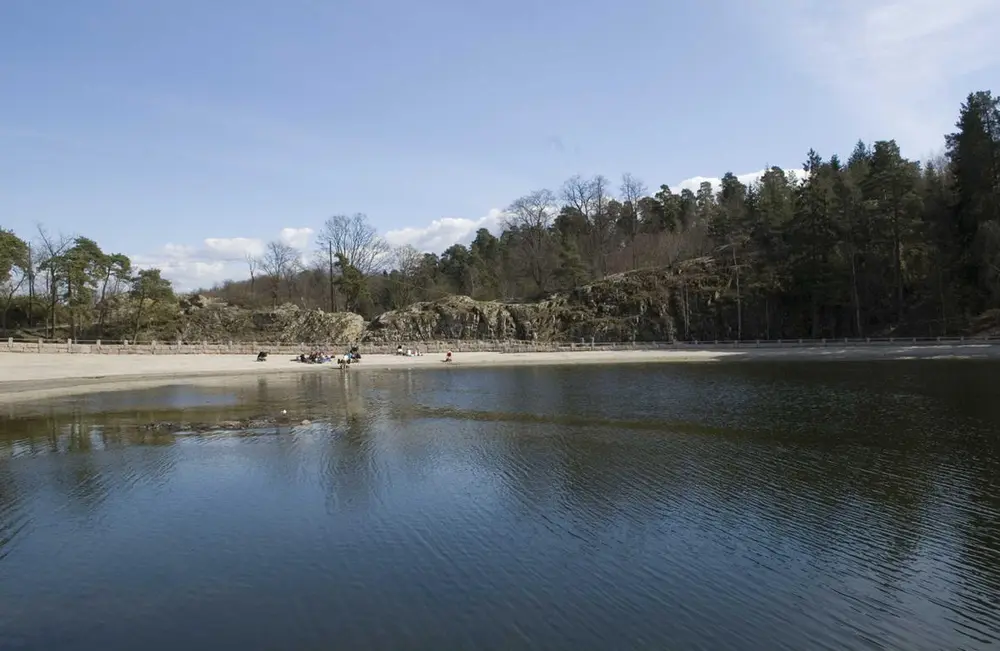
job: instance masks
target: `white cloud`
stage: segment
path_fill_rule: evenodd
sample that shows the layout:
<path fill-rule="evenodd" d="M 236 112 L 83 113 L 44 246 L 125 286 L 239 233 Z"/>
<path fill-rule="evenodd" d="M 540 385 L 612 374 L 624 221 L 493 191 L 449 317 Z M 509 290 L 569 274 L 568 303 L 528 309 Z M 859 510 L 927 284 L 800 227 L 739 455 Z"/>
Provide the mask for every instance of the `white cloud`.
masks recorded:
<path fill-rule="evenodd" d="M 209 286 L 228 279 L 241 279 L 249 276 L 247 256 L 261 256 L 265 251 L 266 241 L 258 238 L 232 237 L 228 238 L 205 238 L 199 246 L 180 245 L 169 242 L 159 250 L 148 254 L 133 256 L 133 263 L 140 268 L 156 267 L 161 269 L 164 277 L 170 279 L 178 291 L 188 291 Z M 314 231 L 307 227 L 299 228 L 285 227 L 278 233 L 278 240 L 300 251 L 304 259 Z"/>
<path fill-rule="evenodd" d="M 311 242 L 312 238 L 314 232 L 312 228 L 307 227 L 299 228 L 292 228 L 286 227 L 281 230 L 280 235 L 280 240 L 284 243 L 296 249 L 303 250 L 307 249 Z"/>
<path fill-rule="evenodd" d="M 223 260 L 243 260 L 247 254 L 254 255 L 263 254 L 264 244 L 261 240 L 253 238 L 236 237 L 234 238 L 208 238 L 204 240 L 206 252 Z"/>
<path fill-rule="evenodd" d="M 855 111 L 874 128 L 898 135 L 902 145 L 919 157 L 941 146 L 941 134 L 952 126 L 960 102 L 967 93 L 978 88 L 962 88 L 965 76 L 995 69 L 1000 63 L 1000 48 L 995 47 L 1000 28 L 1000 2 L 994 0 L 840 0 L 803 0 L 787 3 L 762 3 L 761 29 L 769 32 L 768 38 L 787 46 L 789 64 L 802 66 L 802 70 L 830 88 L 849 110 Z"/>
<path fill-rule="evenodd" d="M 682 181 L 675 186 L 671 186 L 671 190 L 675 192 L 679 192 L 686 189 L 696 193 L 702 183 L 707 182 L 711 183 L 713 188 L 717 191 L 721 188 L 721 177 L 714 177 L 696 176 Z M 768 170 L 764 169 L 758 171 L 740 174 L 736 175 L 737 179 L 744 185 L 751 185 L 760 179 Z M 786 167 L 784 169 L 786 173 L 799 179 L 803 178 L 804 174 L 803 170 L 799 169 Z"/>
<path fill-rule="evenodd" d="M 410 227 L 388 231 L 385 235 L 386 241 L 393 246 L 410 245 L 421 251 L 439 253 L 456 243 L 467 244 L 473 240 L 476 232 L 481 228 L 486 228 L 495 234 L 498 230 L 503 213 L 501 209 L 492 209 L 484 216 L 477 219 L 459 218 L 443 218 L 435 220 L 425 227 Z"/>

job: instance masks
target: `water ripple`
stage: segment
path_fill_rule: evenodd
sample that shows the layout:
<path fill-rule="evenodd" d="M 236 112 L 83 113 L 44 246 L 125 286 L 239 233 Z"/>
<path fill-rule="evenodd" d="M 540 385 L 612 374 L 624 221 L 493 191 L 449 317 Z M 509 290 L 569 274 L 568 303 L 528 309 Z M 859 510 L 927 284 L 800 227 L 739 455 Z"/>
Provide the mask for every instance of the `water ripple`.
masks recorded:
<path fill-rule="evenodd" d="M 800 366 L 595 369 L 518 369 L 269 380 L 207 397 L 205 410 L 162 417 L 172 422 L 219 423 L 288 411 L 281 426 L 186 434 L 143 431 L 151 412 L 75 413 L 20 421 L 0 443 L 0 602 L 16 604 L 0 614 L 0 626 L 26 648 L 68 647 L 76 639 L 89 648 L 274 647 L 431 648 L 940 649 L 987 649 L 1000 644 L 1000 492 L 995 481 L 1000 465 L 996 433 L 1000 410 L 971 400 L 992 375 L 981 367 L 940 367 L 925 376 L 908 367 L 844 365 L 817 374 Z M 151 404 L 148 397 L 118 399 L 115 406 Z M 168 395 L 199 403 L 196 390 Z"/>

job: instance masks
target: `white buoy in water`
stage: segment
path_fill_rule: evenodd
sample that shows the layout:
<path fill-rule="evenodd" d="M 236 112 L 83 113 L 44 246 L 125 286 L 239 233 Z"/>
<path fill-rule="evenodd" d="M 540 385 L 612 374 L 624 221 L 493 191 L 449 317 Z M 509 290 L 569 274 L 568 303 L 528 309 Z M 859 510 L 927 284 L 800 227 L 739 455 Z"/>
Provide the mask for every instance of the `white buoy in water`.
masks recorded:
<path fill-rule="evenodd" d="M 287 414 L 287 410 L 285 410 L 283 409 L 281 413 L 284 415 L 285 414 Z"/>

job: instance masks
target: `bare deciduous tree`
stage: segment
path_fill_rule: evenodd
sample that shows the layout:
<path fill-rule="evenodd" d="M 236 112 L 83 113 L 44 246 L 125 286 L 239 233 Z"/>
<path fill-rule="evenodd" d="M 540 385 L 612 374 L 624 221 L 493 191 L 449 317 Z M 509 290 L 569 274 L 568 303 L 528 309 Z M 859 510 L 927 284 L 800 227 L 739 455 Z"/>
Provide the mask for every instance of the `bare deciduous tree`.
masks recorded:
<path fill-rule="evenodd" d="M 638 256 L 636 242 L 640 229 L 641 222 L 640 203 L 648 194 L 648 190 L 644 183 L 629 173 L 625 173 L 622 177 L 620 188 L 620 199 L 623 207 L 622 224 L 624 233 L 632 250 L 632 268 L 638 268 Z"/>
<path fill-rule="evenodd" d="M 504 228 L 518 231 L 538 233 L 547 230 L 551 225 L 555 213 L 556 197 L 549 189 L 541 189 L 530 193 L 517 199 L 508 207 L 503 219 Z"/>
<path fill-rule="evenodd" d="M 609 205 L 612 199 L 610 182 L 602 175 L 596 175 L 590 180 L 594 199 L 594 210 L 592 220 L 592 237 L 598 265 L 598 270 L 603 277 L 607 272 L 607 260 L 615 245 L 616 219 L 609 209 Z"/>
<path fill-rule="evenodd" d="M 410 244 L 394 248 L 392 253 L 393 261 L 393 267 L 407 277 L 414 277 L 419 271 L 423 258 L 423 254 Z"/>
<path fill-rule="evenodd" d="M 596 263 L 597 270 L 602 274 L 606 273 L 608 256 L 612 251 L 615 233 L 615 220 L 609 209 L 610 198 L 610 182 L 602 174 L 587 178 L 577 175 L 567 180 L 562 187 L 561 196 L 566 205 L 583 217 L 587 224 L 586 250 L 581 252 Z"/>
<path fill-rule="evenodd" d="M 405 245 L 392 250 L 392 264 L 394 271 L 391 277 L 390 292 L 392 308 L 397 309 L 413 303 L 421 289 L 416 285 L 420 272 L 424 255 L 411 245 Z"/>
<path fill-rule="evenodd" d="M 586 179 L 579 175 L 575 175 L 565 182 L 561 190 L 561 197 L 565 204 L 586 218 L 589 223 L 592 219 L 597 201 L 594 192 L 594 184 L 593 179 Z"/>
<path fill-rule="evenodd" d="M 540 292 L 547 291 L 554 261 L 552 253 L 552 240 L 550 230 L 556 211 L 556 198 L 553 192 L 547 189 L 540 189 L 519 198 L 508 207 L 503 219 L 504 228 L 516 232 L 523 243 L 522 255 L 528 272 Z"/>
<path fill-rule="evenodd" d="M 390 262 L 391 250 L 388 244 L 369 223 L 366 214 L 356 212 L 353 216 L 335 215 L 326 220 L 316 239 L 320 248 L 317 258 L 323 262 L 316 267 L 325 267 L 329 292 L 329 311 L 337 311 L 337 255 L 343 255 L 350 264 L 364 275 L 369 276 L 383 268 Z"/>
<path fill-rule="evenodd" d="M 391 251 L 390 247 L 369 222 L 367 216 L 362 213 L 356 213 L 352 216 L 336 215 L 326 220 L 316 239 L 321 248 L 321 255 L 334 260 L 337 254 L 345 256 L 350 264 L 363 274 L 367 276 L 379 271 L 389 262 Z"/>
<path fill-rule="evenodd" d="M 48 325 L 49 337 L 55 337 L 56 317 L 56 309 L 59 302 L 59 285 L 62 280 L 60 258 L 69 248 L 74 240 L 70 237 L 62 234 L 52 235 L 39 223 L 37 229 L 39 240 L 38 245 L 32 248 L 38 251 L 37 258 L 38 269 L 44 272 L 44 289 L 48 299 Z"/>
<path fill-rule="evenodd" d="M 299 268 L 299 252 L 288 244 L 278 241 L 272 241 L 267 244 L 264 254 L 259 261 L 260 267 L 268 277 L 271 286 L 272 306 L 277 305 L 282 280 L 289 281 Z"/>
<path fill-rule="evenodd" d="M 250 284 L 249 288 L 251 301 L 255 298 L 255 287 L 256 277 L 260 264 L 259 259 L 249 252 L 245 253 L 245 259 L 248 267 L 250 278 Z"/>

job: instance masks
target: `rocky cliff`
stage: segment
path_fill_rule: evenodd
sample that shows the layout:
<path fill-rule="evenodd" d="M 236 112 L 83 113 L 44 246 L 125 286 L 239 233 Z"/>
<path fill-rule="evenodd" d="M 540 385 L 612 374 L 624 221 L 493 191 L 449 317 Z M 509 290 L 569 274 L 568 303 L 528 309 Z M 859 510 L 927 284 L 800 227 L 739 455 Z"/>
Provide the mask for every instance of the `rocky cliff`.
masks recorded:
<path fill-rule="evenodd" d="M 674 275 L 666 269 L 616 275 L 537 303 L 506 303 L 494 301 L 477 301 L 465 296 L 448 296 L 435 301 L 417 303 L 403 309 L 387 312 L 366 323 L 362 316 L 352 313 L 328 313 L 318 310 L 304 310 L 289 304 L 267 311 L 251 311 L 198 295 L 191 296 L 180 303 L 179 336 L 186 341 L 253 341 L 278 343 L 363 342 L 374 344 L 452 340 L 514 340 L 567 342 L 590 341 L 663 341 L 672 339 L 676 332 L 673 302 Z"/>
<path fill-rule="evenodd" d="M 676 327 L 670 305 L 674 283 L 668 270 L 619 274 L 538 303 L 525 304 L 477 301 L 465 296 L 449 296 L 436 301 L 417 303 L 406 308 L 385 313 L 374 319 L 365 330 L 362 340 L 373 343 L 387 343 L 397 341 L 465 340 L 474 339 L 501 340 L 574 341 L 593 339 L 597 341 L 664 341 L 674 338 Z"/>
<path fill-rule="evenodd" d="M 278 343 L 329 342 L 359 341 L 366 327 L 364 317 L 353 313 L 329 313 L 318 310 L 304 310 L 290 303 L 271 310 L 257 311 L 245 309 L 198 295 L 194 295 L 181 302 L 182 316 L 179 337 L 186 341 L 254 341 Z"/>

